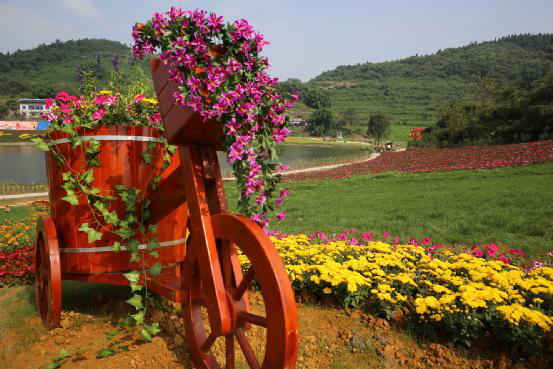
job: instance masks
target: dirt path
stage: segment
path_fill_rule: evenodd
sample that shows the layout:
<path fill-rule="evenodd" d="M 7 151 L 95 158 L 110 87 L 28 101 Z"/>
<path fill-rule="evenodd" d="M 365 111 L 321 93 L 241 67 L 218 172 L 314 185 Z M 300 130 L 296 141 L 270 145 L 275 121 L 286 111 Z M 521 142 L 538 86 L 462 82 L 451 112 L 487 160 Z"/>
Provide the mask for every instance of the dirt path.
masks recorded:
<path fill-rule="evenodd" d="M 117 327 L 117 318 L 129 311 L 124 297 L 114 297 L 103 290 L 97 291 L 84 289 L 88 295 L 86 299 L 80 299 L 81 307 L 63 312 L 62 327 L 49 332 L 44 329 L 32 306 L 32 288 L 18 287 L 0 290 L 0 368 L 13 369 L 44 368 L 60 355 L 62 349 L 68 356 L 58 361 L 61 369 L 95 369 L 99 368 L 118 369 L 156 369 L 160 368 L 193 369 L 187 350 L 182 321 L 179 315 L 180 305 L 165 301 L 158 309 L 153 310 L 149 318 L 160 323 L 163 332 L 149 343 L 140 338 L 134 329 Z M 544 369 L 548 367 L 544 359 L 535 358 L 531 364 L 513 363 L 505 354 L 481 352 L 474 348 L 470 351 L 459 350 L 439 343 L 419 343 L 400 329 L 393 327 L 385 320 L 354 310 L 349 310 L 299 303 L 298 307 L 300 327 L 300 341 L 297 369 L 355 369 L 438 368 L 447 369 L 470 368 L 478 369 L 489 368 L 505 369 L 510 368 Z M 254 292 L 249 299 L 253 309 L 265 309 Z M 97 358 L 98 353 L 104 348 L 112 348 L 117 354 L 104 358 Z M 263 351 L 262 340 L 257 343 L 254 338 L 253 344 Z M 90 304 L 95 313 L 87 313 Z M 253 338 L 258 334 L 252 330 Z"/>

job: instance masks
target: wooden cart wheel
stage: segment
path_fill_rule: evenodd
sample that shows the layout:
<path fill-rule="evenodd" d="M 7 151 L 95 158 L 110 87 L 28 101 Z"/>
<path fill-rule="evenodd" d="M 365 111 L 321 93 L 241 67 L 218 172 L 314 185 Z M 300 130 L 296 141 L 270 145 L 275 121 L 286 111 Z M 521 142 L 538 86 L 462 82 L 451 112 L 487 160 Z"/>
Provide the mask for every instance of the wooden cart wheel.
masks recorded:
<path fill-rule="evenodd" d="M 187 290 L 182 306 L 188 344 L 192 358 L 197 368 L 208 369 L 226 368 L 231 369 L 248 367 L 252 368 L 275 369 L 294 368 L 298 350 L 297 315 L 293 292 L 283 264 L 272 242 L 259 226 L 247 218 L 222 213 L 211 218 L 214 235 L 218 243 L 220 263 L 232 320 L 232 330 L 229 335 L 217 337 L 211 333 L 198 265 L 190 270 L 183 270 L 183 281 Z M 255 287 L 255 291 L 251 291 L 251 307 L 248 299 L 248 291 Z M 240 261 L 248 263 L 244 266 L 246 273 L 242 273 Z"/>
<path fill-rule="evenodd" d="M 37 309 L 43 322 L 48 329 L 59 327 L 61 318 L 61 278 L 59 248 L 55 225 L 51 217 L 44 216 L 38 219 L 37 228 L 37 240 L 35 246 L 35 293 Z"/>

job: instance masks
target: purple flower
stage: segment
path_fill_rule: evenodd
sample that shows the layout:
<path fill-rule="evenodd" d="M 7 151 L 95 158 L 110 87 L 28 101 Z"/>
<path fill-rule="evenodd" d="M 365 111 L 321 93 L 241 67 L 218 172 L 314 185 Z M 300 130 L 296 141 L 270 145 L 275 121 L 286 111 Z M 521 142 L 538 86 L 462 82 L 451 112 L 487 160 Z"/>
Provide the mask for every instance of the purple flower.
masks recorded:
<path fill-rule="evenodd" d="M 278 221 L 279 224 L 286 216 L 286 213 L 284 212 L 282 212 L 278 214 L 277 213 L 276 217 Z"/>
<path fill-rule="evenodd" d="M 227 159 L 228 163 L 232 163 L 237 160 L 241 160 L 243 156 L 244 152 L 243 147 L 239 143 L 235 143 L 230 147 Z"/>

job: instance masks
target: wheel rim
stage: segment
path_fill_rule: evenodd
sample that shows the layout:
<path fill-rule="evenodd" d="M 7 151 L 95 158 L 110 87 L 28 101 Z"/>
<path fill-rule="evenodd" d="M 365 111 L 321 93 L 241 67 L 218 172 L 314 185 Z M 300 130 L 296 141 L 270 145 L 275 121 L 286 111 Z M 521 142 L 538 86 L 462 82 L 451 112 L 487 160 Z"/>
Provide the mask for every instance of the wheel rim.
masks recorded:
<path fill-rule="evenodd" d="M 297 354 L 297 318 L 292 290 L 283 265 L 270 240 L 258 226 L 246 218 L 228 215 L 212 216 L 212 225 L 218 245 L 221 267 L 232 318 L 232 331 L 229 335 L 217 337 L 211 334 L 206 317 L 205 302 L 198 265 L 186 272 L 187 277 L 183 278 L 189 292 L 183 304 L 183 312 L 189 348 L 196 367 L 210 369 L 226 368 L 235 369 L 240 362 L 243 367 L 269 369 L 294 368 Z M 241 259 L 251 262 L 243 274 L 237 258 L 232 259 L 233 247 L 241 252 Z M 253 294 L 257 301 L 260 296 L 264 304 L 249 304 L 248 294 Z M 247 291 L 255 284 L 261 293 Z"/>
<path fill-rule="evenodd" d="M 39 230 L 35 250 L 35 297 L 37 310 L 44 324 L 50 329 L 55 328 L 60 326 L 61 316 L 61 277 L 59 259 L 59 252 L 54 224 L 50 217 L 44 217 L 39 220 L 38 228 Z"/>

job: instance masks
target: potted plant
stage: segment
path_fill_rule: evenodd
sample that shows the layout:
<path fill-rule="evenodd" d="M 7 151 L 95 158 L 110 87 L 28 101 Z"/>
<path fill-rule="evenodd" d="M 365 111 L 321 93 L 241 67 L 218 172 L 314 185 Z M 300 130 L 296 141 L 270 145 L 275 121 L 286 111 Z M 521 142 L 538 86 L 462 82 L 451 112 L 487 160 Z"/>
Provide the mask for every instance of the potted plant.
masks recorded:
<path fill-rule="evenodd" d="M 125 84 L 120 75 L 115 73 L 110 90 L 95 90 L 90 83 L 84 84 L 82 96 L 73 96 L 63 91 L 47 101 L 47 108 L 52 110 L 44 116 L 51 124 L 43 137 L 38 137 L 33 140 L 46 154 L 51 216 L 56 226 L 60 242 L 61 272 L 76 275 L 91 275 L 101 273 L 125 273 L 134 294 L 128 302 L 139 311 L 133 315 L 135 323 L 143 324 L 144 314 L 139 269 L 155 276 L 161 272 L 163 265 L 180 263 L 184 258 L 187 211 L 185 202 L 176 205 L 170 214 L 154 224 L 150 218 L 150 193 L 179 166 L 178 155 L 173 155 L 177 149 L 167 144 L 156 100 L 146 97 L 139 86 Z M 144 325 L 141 333 L 147 340 L 159 330 L 156 325 Z M 37 266 L 37 280 L 41 279 Z"/>
<path fill-rule="evenodd" d="M 157 13 L 146 24 L 137 24 L 133 29 L 133 55 L 141 59 L 147 54 L 159 53 L 152 63 L 154 82 L 160 101 L 160 108 L 164 117 L 169 140 L 192 136 L 187 132 L 195 132 L 194 137 L 199 137 L 198 132 L 204 132 L 202 145 L 206 143 L 218 146 L 227 153 L 227 162 L 232 166 L 240 196 L 238 209 L 265 227 L 269 221 L 268 214 L 281 206 L 288 191 L 283 190 L 277 195 L 276 187 L 284 167 L 278 163 L 275 145 L 283 141 L 290 132 L 288 112 L 298 96 L 293 95 L 287 100 L 279 91 L 278 81 L 267 74 L 268 60 L 260 54 L 267 41 L 245 19 L 225 24 L 222 17 L 201 10 L 185 11 L 173 6 L 167 14 Z M 286 215 L 282 212 L 276 216 L 280 220 Z"/>

